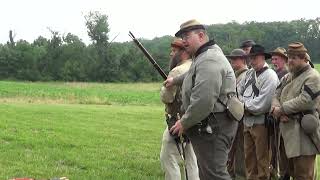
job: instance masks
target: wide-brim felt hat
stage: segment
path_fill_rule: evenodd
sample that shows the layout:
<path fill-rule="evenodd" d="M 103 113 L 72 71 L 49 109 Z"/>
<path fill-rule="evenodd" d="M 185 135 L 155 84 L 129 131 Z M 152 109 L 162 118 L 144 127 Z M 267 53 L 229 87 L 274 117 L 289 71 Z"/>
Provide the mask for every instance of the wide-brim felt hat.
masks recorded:
<path fill-rule="evenodd" d="M 238 57 L 242 58 L 246 58 L 247 57 L 245 51 L 244 51 L 241 49 L 235 49 L 229 54 L 231 55 L 226 55 L 226 57 L 231 59 L 234 58 L 238 58 Z"/>
<path fill-rule="evenodd" d="M 246 40 L 242 42 L 240 46 L 240 48 L 252 47 L 252 46 L 256 44 L 253 40 Z"/>
<path fill-rule="evenodd" d="M 277 55 L 282 57 L 286 59 L 288 59 L 287 52 L 284 48 L 280 47 L 277 47 L 274 51 L 270 52 L 271 55 L 274 56 L 272 55 Z"/>
<path fill-rule="evenodd" d="M 186 23 L 181 24 L 180 29 L 175 35 L 177 37 L 181 37 L 181 35 L 185 33 L 193 30 L 200 29 L 206 30 L 206 29 L 205 25 L 202 24 L 197 21 L 198 20 L 193 19 L 191 20 L 184 22 Z"/>
<path fill-rule="evenodd" d="M 251 56 L 264 55 L 265 57 L 265 59 L 269 59 L 271 58 L 271 54 L 265 52 L 265 48 L 262 46 L 258 44 L 254 45 L 253 45 L 251 49 L 249 55 L 248 53 L 249 58 Z"/>

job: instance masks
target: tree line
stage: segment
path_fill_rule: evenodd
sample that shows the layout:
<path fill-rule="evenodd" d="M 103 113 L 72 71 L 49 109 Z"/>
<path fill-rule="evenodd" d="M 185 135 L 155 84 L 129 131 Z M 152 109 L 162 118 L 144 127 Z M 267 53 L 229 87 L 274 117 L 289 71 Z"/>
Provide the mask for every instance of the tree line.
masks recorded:
<path fill-rule="evenodd" d="M 48 39 L 40 36 L 31 43 L 24 40 L 19 40 L 15 42 L 10 32 L 9 41 L 5 44 L 0 44 L 0 79 L 20 80 L 31 81 L 69 81 L 114 82 L 159 81 L 161 78 L 132 41 L 128 42 L 110 42 L 108 34 L 109 32 L 108 16 L 104 15 L 99 12 L 91 12 L 84 16 L 88 34 L 92 42 L 88 46 L 76 35 L 69 33 L 65 35 L 61 35 L 58 31 L 50 30 L 52 37 Z M 254 22 L 254 21 L 242 23 L 232 22 L 225 24 L 217 24 L 209 25 L 207 30 L 210 37 L 215 39 L 217 43 L 223 50 L 225 54 L 230 53 L 233 49 L 238 47 L 243 40 L 252 39 L 258 43 L 264 45 L 267 50 L 272 50 L 279 46 L 286 48 L 289 42 L 299 41 L 305 44 L 308 49 L 313 62 L 320 63 L 320 18 L 314 19 L 303 19 L 286 22 Z M 144 39 L 140 39 L 141 42 L 157 61 L 160 66 L 168 73 L 168 67 L 170 44 L 173 36 L 168 36 L 158 37 L 151 40 Z"/>

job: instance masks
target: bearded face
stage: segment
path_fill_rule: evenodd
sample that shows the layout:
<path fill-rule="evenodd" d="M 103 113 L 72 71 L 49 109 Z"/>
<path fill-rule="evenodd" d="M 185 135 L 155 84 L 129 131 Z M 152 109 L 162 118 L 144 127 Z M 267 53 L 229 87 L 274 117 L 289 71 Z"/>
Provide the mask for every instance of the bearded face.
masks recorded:
<path fill-rule="evenodd" d="M 301 69 L 307 64 L 308 64 L 306 60 L 304 59 L 306 58 L 302 58 L 297 55 L 289 55 L 288 58 L 288 64 L 289 72 L 295 73 L 299 71 Z"/>
<path fill-rule="evenodd" d="M 170 71 L 178 65 L 181 61 L 181 53 L 183 52 L 179 51 L 176 51 L 173 56 L 172 56 L 170 61 L 169 66 Z"/>

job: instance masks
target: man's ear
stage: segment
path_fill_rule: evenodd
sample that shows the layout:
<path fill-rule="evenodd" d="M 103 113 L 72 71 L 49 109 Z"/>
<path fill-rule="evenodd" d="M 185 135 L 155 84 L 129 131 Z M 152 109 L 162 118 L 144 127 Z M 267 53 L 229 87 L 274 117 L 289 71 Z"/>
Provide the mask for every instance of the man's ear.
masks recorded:
<path fill-rule="evenodd" d="M 204 32 L 200 31 L 198 34 L 200 39 L 202 39 L 203 40 L 205 36 Z"/>

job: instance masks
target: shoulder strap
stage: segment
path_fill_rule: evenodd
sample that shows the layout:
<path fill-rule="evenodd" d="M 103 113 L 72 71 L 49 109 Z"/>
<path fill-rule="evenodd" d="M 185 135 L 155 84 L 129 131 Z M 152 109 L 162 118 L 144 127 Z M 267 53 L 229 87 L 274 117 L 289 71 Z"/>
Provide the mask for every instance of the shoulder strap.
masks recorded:
<path fill-rule="evenodd" d="M 263 67 L 260 71 L 256 72 L 253 72 L 252 74 L 252 78 L 254 78 L 254 80 L 252 84 L 252 89 L 254 93 L 254 96 L 258 97 L 257 96 L 259 95 L 260 91 L 258 87 L 256 86 L 257 78 L 258 77 L 264 72 L 269 69 L 268 66 Z"/>
<path fill-rule="evenodd" d="M 228 108 L 227 105 L 222 102 L 220 98 L 219 97 L 217 101 L 221 104 L 227 109 Z"/>
<path fill-rule="evenodd" d="M 239 76 L 249 70 L 246 68 L 243 69 L 237 72 L 235 72 L 236 78 L 240 77 Z"/>
<path fill-rule="evenodd" d="M 240 74 L 245 73 L 243 72 L 248 71 L 248 69 L 246 68 L 242 70 L 238 73 Z"/>
<path fill-rule="evenodd" d="M 252 83 L 252 89 L 255 97 L 256 96 L 257 97 L 258 96 L 260 91 L 256 85 L 255 82 L 253 85 Z"/>
<path fill-rule="evenodd" d="M 255 83 L 256 82 L 255 77 L 255 72 L 252 72 L 251 77 L 247 82 L 245 85 L 244 90 L 247 89 L 248 85 L 249 87 L 250 85 Z"/>
<path fill-rule="evenodd" d="M 192 76 L 192 89 L 195 85 L 196 71 L 196 66 L 194 66 L 194 72 Z"/>
<path fill-rule="evenodd" d="M 259 76 L 268 69 L 270 68 L 267 66 L 266 66 L 264 67 L 260 70 L 257 72 L 256 71 L 257 78 Z"/>
<path fill-rule="evenodd" d="M 289 85 L 289 73 L 285 75 L 284 75 L 282 79 L 280 84 L 278 85 L 276 89 L 281 89 L 279 88 L 283 89 L 288 83 Z"/>

